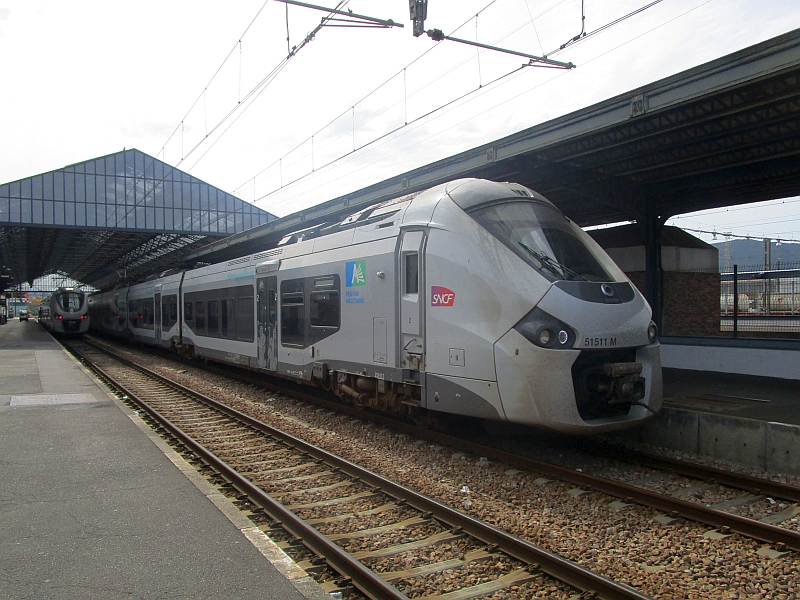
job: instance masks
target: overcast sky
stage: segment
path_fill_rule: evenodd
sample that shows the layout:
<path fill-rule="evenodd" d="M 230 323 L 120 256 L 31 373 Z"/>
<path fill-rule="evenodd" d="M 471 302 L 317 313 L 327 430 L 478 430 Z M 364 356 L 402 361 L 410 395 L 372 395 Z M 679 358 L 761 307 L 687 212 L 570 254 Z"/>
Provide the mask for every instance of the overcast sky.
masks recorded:
<path fill-rule="evenodd" d="M 356 13 L 403 23 L 406 27 L 386 29 L 325 28 L 290 61 L 283 63 L 287 53 L 287 8 L 279 2 L 243 0 L 225 4 L 203 0 L 118 2 L 0 1 L 0 182 L 7 182 L 132 147 L 159 158 L 279 216 L 287 214 L 587 106 L 800 27 L 800 1 L 791 0 L 668 0 L 551 57 L 578 65 L 572 71 L 520 67 L 522 58 L 412 36 L 407 0 L 351 0 L 347 6 Z M 452 35 L 539 55 L 551 52 L 581 31 L 581 0 L 430 0 L 426 25 Z M 796 198 L 753 209 L 720 209 L 669 221 L 686 228 L 800 240 L 800 201 Z M 592 31 L 649 3 L 645 0 L 586 0 L 586 31 Z M 288 9 L 289 45 L 298 46 L 325 14 L 296 6 Z M 332 6 L 336 0 L 312 2 Z"/>

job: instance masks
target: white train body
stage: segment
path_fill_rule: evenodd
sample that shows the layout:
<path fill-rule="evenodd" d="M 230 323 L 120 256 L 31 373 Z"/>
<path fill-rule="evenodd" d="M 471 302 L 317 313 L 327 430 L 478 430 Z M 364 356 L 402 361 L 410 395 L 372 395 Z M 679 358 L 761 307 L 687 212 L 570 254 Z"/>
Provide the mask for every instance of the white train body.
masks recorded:
<path fill-rule="evenodd" d="M 152 302 L 152 329 L 105 320 L 93 318 L 93 328 L 173 347 L 190 353 L 329 388 L 350 402 L 414 416 L 442 412 L 519 423 L 573 433 L 604 432 L 638 425 L 657 412 L 661 404 L 660 352 L 648 304 L 627 278 L 595 242 L 542 197 L 521 186 L 477 180 L 460 180 L 365 210 L 336 225 L 297 232 L 269 251 L 93 296 L 93 312 L 101 314 L 115 302 Z M 180 298 L 178 319 L 164 321 L 166 297 Z"/>
<path fill-rule="evenodd" d="M 78 335 L 85 333 L 89 330 L 88 298 L 80 288 L 62 288 L 57 289 L 52 295 L 41 303 L 39 311 L 39 321 L 47 330 L 57 334 Z"/>

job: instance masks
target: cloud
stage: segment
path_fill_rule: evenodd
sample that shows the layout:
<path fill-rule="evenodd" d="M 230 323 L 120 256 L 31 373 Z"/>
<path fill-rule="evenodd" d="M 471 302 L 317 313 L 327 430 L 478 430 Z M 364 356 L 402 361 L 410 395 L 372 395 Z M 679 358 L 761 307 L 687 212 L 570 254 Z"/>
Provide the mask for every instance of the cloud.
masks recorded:
<path fill-rule="evenodd" d="M 11 9 L 3 7 L 0 7 L 0 21 L 6 21 L 8 20 L 11 13 Z M 4 36 L 3 30 L 1 28 L 0 31 L 0 37 Z"/>

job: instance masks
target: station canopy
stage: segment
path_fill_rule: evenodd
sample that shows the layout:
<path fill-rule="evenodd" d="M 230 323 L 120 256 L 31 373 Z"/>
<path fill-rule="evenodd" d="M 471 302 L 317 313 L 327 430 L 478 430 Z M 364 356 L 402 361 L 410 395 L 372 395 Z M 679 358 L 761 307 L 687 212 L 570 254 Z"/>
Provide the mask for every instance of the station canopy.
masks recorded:
<path fill-rule="evenodd" d="M 33 281 L 45 275 L 58 274 L 97 288 L 109 287 L 121 279 L 134 280 L 181 265 L 185 256 L 214 240 L 245 231 L 273 220 L 275 216 L 140 151 L 129 149 L 27 178 L 0 185 L 0 263 L 10 275 L 7 287 Z"/>
<path fill-rule="evenodd" d="M 552 120 L 361 189 L 306 210 L 210 244 L 191 254 L 190 259 L 214 262 L 270 248 L 292 230 L 330 223 L 377 203 L 466 176 L 521 183 L 544 195 L 582 227 L 634 220 L 656 233 L 668 217 L 688 212 L 800 195 L 800 33 L 799 29 Z"/>

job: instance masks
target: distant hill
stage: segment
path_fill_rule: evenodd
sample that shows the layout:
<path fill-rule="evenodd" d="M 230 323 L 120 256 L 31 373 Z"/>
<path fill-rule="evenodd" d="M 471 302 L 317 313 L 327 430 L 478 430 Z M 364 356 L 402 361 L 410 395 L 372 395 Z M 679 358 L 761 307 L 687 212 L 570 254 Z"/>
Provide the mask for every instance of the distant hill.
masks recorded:
<path fill-rule="evenodd" d="M 764 245 L 763 240 L 745 240 L 737 239 L 730 241 L 731 268 L 735 263 L 741 267 L 764 269 Z M 777 246 L 773 241 L 771 249 L 773 268 L 777 268 L 777 263 L 779 259 L 782 267 L 800 267 L 800 243 L 783 243 Z M 719 260 L 720 270 L 724 269 L 725 263 L 725 242 L 712 244 L 719 252 Z"/>

